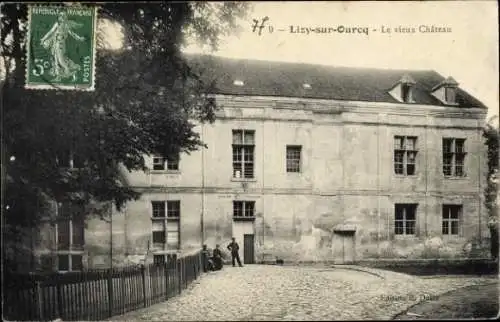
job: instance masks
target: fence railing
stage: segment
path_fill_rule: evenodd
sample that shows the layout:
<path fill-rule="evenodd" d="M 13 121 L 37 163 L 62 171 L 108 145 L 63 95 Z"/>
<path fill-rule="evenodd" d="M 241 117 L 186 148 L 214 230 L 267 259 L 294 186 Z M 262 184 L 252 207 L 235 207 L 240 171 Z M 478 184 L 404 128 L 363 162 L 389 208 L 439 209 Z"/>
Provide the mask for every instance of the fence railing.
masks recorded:
<path fill-rule="evenodd" d="M 8 320 L 37 320 L 42 321 L 59 319 L 66 320 L 101 320 L 118 315 L 164 301 L 178 294 L 202 273 L 202 258 L 200 252 L 196 254 L 168 261 L 164 264 L 141 265 L 103 270 L 92 270 L 76 272 L 29 275 L 20 275 L 4 274 L 3 311 L 4 318 Z"/>

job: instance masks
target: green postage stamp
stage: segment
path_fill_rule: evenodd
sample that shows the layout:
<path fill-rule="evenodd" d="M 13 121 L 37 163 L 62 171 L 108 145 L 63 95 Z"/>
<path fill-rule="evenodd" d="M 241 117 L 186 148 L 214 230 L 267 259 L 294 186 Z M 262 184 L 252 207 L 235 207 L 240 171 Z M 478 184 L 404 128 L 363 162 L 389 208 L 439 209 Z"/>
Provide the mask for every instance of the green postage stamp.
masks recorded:
<path fill-rule="evenodd" d="M 25 88 L 32 89 L 64 89 L 93 91 L 95 86 L 95 55 L 97 12 L 97 8 L 77 6 L 30 6 L 28 10 L 28 31 L 26 71 L 26 79 Z"/>

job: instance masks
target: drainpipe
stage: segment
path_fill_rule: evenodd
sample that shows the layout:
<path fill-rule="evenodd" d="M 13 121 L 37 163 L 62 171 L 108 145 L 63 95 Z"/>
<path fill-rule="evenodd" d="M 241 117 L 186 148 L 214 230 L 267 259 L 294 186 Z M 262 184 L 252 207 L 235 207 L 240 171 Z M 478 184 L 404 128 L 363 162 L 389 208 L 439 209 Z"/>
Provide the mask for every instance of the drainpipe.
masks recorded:
<path fill-rule="evenodd" d="M 201 246 L 203 246 L 205 239 L 204 215 L 205 205 L 205 176 L 204 172 L 205 164 L 204 158 L 205 152 L 205 148 L 202 148 L 201 155 L 202 160 L 201 173 L 202 177 L 201 198 L 202 198 L 201 203 Z M 204 143 L 204 125 L 202 122 L 201 127 L 201 139 Z"/>
<path fill-rule="evenodd" d="M 262 122 L 262 168 L 263 170 L 262 175 L 262 208 L 262 248 L 264 248 L 265 238 L 265 206 L 264 208 L 265 202 L 265 146 L 264 148 L 265 140 L 265 133 L 264 135 L 265 127 L 265 116 Z M 262 262 L 264 262 L 264 252 L 262 251 L 261 250 Z M 264 114 L 266 110 L 266 108 L 265 107 L 264 110 Z"/>
<path fill-rule="evenodd" d="M 481 226 L 482 222 L 481 218 L 482 214 L 482 200 L 481 195 L 482 191 L 481 187 L 481 183 L 482 175 L 481 177 L 482 169 L 481 164 L 482 160 L 481 155 L 481 148 L 482 144 L 481 135 L 482 128 L 478 126 L 478 141 L 481 142 L 478 146 L 478 154 L 477 152 L 478 158 L 478 201 L 479 199 L 478 208 L 478 215 L 479 220 L 478 224 L 478 230 L 480 247 L 482 247 L 483 242 L 482 233 L 482 228 Z M 490 179 L 488 175 L 487 174 L 486 181 L 487 179 L 486 185 Z M 478 123 L 480 122 L 479 120 Z"/>
<path fill-rule="evenodd" d="M 378 114 L 378 118 L 379 118 L 378 122 L 377 133 L 377 218 L 377 252 L 381 251 L 380 250 L 380 237 L 379 239 L 380 233 L 380 216 L 381 218 L 380 211 L 380 199 L 381 195 L 380 178 L 380 137 L 381 133 L 380 114 Z"/>

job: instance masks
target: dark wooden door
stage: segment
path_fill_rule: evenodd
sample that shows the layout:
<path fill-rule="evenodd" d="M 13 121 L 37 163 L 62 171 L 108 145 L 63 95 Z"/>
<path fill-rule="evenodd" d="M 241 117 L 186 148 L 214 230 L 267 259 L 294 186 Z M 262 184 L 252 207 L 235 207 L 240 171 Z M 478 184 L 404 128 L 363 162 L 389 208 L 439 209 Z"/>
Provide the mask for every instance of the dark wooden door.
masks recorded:
<path fill-rule="evenodd" d="M 244 256 L 243 260 L 244 264 L 254 264 L 254 235 L 252 234 L 245 234 L 244 237 Z"/>

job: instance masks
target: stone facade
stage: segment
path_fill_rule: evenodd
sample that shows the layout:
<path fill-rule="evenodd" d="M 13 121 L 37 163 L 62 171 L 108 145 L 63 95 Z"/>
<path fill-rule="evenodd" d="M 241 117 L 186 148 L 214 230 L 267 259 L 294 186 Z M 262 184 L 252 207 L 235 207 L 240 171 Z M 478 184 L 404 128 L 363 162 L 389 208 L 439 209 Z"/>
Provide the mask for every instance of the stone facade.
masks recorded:
<path fill-rule="evenodd" d="M 197 129 L 208 148 L 180 156 L 179 170 L 175 171 L 156 171 L 127 173 L 129 183 L 144 194 L 140 200 L 128 203 L 120 212 L 112 210 L 112 224 L 96 218 L 88 220 L 85 232 L 84 267 L 108 267 L 110 260 L 110 246 L 115 265 L 132 262 L 153 261 L 153 254 L 165 254 L 189 251 L 199 248 L 205 242 L 211 249 L 218 242 L 224 249 L 233 235 L 240 244 L 240 255 L 245 256 L 244 234 L 254 234 L 254 261 L 282 259 L 286 261 L 332 261 L 341 263 L 370 258 L 440 258 L 482 256 L 483 241 L 489 236 L 482 196 L 485 184 L 486 156 L 481 134 L 485 115 L 485 109 L 448 107 L 397 103 L 352 102 L 329 100 L 246 96 L 215 95 L 220 109 L 214 124 L 198 124 Z M 155 249 L 152 245 L 152 201 L 180 200 L 180 249 Z M 232 164 L 232 129 L 253 130 L 255 134 L 254 179 L 234 178 Z M 448 178 L 443 175 L 442 139 L 446 137 L 465 138 L 465 177 Z M 417 136 L 416 170 L 414 175 L 396 175 L 394 169 L 394 136 Z M 394 233 L 395 203 L 417 204 L 415 234 L 401 236 Z M 442 235 L 442 204 L 462 204 L 458 235 Z M 254 220 L 241 222 L 233 220 L 233 204 L 235 200 L 255 202 Z M 301 171 L 289 174 L 286 169 L 286 145 L 301 146 Z M 55 240 L 47 237 L 52 229 L 44 229 L 45 240 Z"/>

